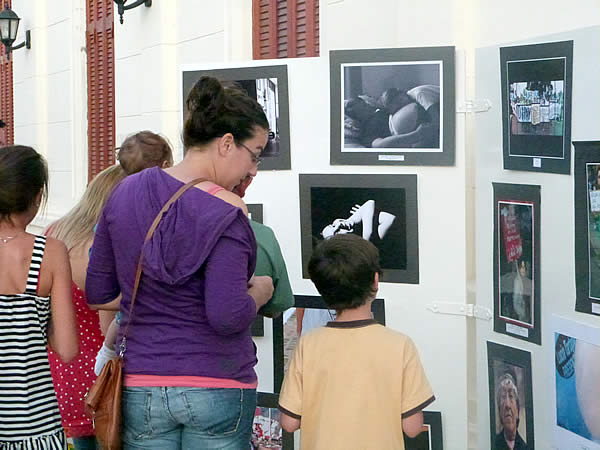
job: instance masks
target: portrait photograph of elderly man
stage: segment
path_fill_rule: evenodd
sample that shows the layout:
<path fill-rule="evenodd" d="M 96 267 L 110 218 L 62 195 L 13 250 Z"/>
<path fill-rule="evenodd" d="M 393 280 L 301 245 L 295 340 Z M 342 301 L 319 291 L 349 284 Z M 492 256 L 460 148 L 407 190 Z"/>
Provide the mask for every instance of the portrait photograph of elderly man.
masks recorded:
<path fill-rule="evenodd" d="M 490 437 L 492 450 L 534 450 L 533 427 L 533 411 L 531 399 L 531 366 L 530 353 L 488 341 L 488 357 L 490 408 Z"/>

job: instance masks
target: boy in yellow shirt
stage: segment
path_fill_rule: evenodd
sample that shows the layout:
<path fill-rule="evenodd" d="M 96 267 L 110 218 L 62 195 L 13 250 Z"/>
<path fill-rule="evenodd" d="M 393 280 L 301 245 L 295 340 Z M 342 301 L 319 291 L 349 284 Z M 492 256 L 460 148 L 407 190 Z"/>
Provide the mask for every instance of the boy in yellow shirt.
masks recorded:
<path fill-rule="evenodd" d="M 422 431 L 423 419 L 422 410 L 435 400 L 414 344 L 409 337 L 377 323 L 371 313 L 371 304 L 376 296 L 381 270 L 377 248 L 368 241 L 351 234 L 342 234 L 322 242 L 315 248 L 308 266 L 309 275 L 327 305 L 338 312 L 335 320 L 301 337 L 283 383 L 279 401 L 282 427 L 287 431 L 301 430 L 301 449 L 328 449 L 404 449 L 403 432 L 412 438 Z"/>

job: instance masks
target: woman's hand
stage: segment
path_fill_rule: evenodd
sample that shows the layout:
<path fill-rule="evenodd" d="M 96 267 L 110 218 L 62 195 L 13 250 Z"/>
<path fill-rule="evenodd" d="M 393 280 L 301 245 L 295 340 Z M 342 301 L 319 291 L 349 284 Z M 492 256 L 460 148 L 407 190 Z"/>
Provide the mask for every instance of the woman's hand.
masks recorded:
<path fill-rule="evenodd" d="M 256 309 L 257 311 L 271 299 L 273 294 L 274 288 L 273 283 L 271 277 L 267 276 L 253 276 L 248 283 L 248 294 L 253 297 L 256 304 Z"/>

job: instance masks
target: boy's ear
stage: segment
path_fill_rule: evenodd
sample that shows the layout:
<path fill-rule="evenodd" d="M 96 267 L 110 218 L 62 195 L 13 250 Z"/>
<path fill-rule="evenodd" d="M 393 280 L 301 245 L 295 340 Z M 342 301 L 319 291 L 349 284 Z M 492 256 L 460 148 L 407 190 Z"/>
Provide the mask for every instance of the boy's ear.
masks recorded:
<path fill-rule="evenodd" d="M 379 274 L 380 273 L 376 272 L 375 273 L 373 284 L 373 289 L 376 293 L 378 290 L 379 278 Z"/>

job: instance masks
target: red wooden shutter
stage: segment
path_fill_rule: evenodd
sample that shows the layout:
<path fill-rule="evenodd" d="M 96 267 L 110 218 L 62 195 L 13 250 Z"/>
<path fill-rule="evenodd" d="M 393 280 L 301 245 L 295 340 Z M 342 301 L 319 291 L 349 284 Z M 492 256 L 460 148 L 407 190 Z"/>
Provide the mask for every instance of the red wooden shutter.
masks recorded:
<path fill-rule="evenodd" d="M 87 0 L 87 20 L 86 35 L 87 57 L 88 111 L 88 179 L 91 180 L 94 176 L 105 168 L 115 163 L 115 128 L 114 53 L 114 11 L 113 0 Z"/>
<path fill-rule="evenodd" d="M 253 0 L 253 59 L 270 59 L 292 57 L 319 56 L 319 0 Z"/>
<path fill-rule="evenodd" d="M 10 145 L 14 144 L 14 114 L 13 91 L 13 68 L 12 59 L 7 59 L 5 48 L 1 43 L 0 46 L 0 119 L 6 123 L 6 126 L 0 130 L 0 145 Z M 3 2 L 11 9 L 11 0 Z"/>

